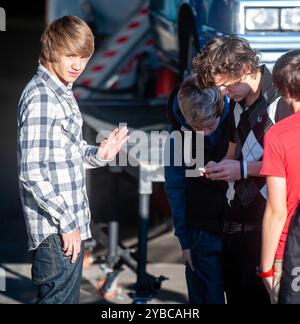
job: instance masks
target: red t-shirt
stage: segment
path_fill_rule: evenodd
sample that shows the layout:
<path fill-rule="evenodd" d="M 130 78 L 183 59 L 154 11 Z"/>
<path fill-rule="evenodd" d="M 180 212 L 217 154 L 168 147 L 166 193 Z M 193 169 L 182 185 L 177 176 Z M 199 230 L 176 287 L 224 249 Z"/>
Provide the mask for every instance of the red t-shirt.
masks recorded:
<path fill-rule="evenodd" d="M 279 122 L 271 128 L 265 136 L 263 166 L 262 165 L 261 175 L 266 176 L 271 176 L 283 178 L 286 178 L 287 188 L 287 209 L 288 213 L 287 220 L 282 233 L 276 255 L 276 259 L 282 260 L 284 255 L 284 251 L 286 243 L 289 226 L 291 219 L 299 204 L 300 200 L 300 114 L 299 112 Z"/>

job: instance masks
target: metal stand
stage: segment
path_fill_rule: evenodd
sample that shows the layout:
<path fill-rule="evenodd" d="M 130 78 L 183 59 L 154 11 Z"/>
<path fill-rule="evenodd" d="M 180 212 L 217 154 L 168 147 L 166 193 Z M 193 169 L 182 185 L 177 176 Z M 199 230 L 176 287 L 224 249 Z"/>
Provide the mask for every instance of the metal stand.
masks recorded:
<path fill-rule="evenodd" d="M 150 195 L 145 194 L 141 194 L 139 204 L 139 234 L 138 257 L 137 282 L 135 288 L 136 292 L 129 295 L 133 300 L 133 304 L 145 304 L 155 297 L 158 292 L 161 288 L 162 282 L 168 279 L 162 276 L 158 277 L 158 278 L 148 274 L 146 271 L 147 257 L 147 249 L 148 231 L 150 211 Z"/>
<path fill-rule="evenodd" d="M 109 237 L 105 237 L 105 233 L 96 233 L 97 240 L 104 246 L 109 246 L 108 254 L 105 262 L 108 269 L 106 280 L 106 287 L 113 283 L 122 269 L 122 265 L 125 264 L 133 271 L 137 273 L 137 281 L 134 287 L 135 293 L 130 294 L 134 304 L 144 304 L 154 298 L 161 287 L 162 282 L 168 279 L 162 276 L 155 277 L 147 273 L 146 269 L 147 263 L 147 248 L 150 210 L 150 198 L 153 191 L 152 184 L 155 182 L 164 182 L 163 164 L 159 162 L 150 165 L 148 160 L 144 161 L 136 158 L 136 156 L 129 156 L 136 162 L 139 167 L 114 167 L 109 169 L 115 174 L 113 197 L 118 191 L 117 175 L 123 170 L 139 181 L 139 222 L 138 245 L 138 262 L 133 258 L 130 250 L 125 249 L 118 244 L 118 223 L 116 222 L 118 214 L 117 210 L 114 211 L 115 217 L 114 221 L 109 224 Z M 122 121 L 127 119 L 128 115 L 135 116 L 139 116 L 142 112 L 149 111 L 150 106 L 152 118 L 156 111 L 157 117 L 161 118 L 161 109 L 165 110 L 165 103 L 157 102 L 139 102 L 131 100 L 127 102 L 123 100 L 120 102 L 105 103 L 111 116 L 113 107 L 115 111 L 120 105 L 123 111 L 119 111 L 117 117 Z M 104 101 L 98 106 L 102 109 L 95 109 L 91 108 L 91 103 L 87 102 L 83 115 L 85 123 L 90 127 L 96 131 L 101 130 L 112 130 L 117 126 L 102 120 L 107 114 L 103 114 Z M 147 147 L 144 149 L 149 150 L 150 156 L 159 156 L 161 162 L 163 159 L 163 147 Z M 140 123 L 143 124 L 147 118 L 143 115 L 140 119 Z M 148 125 L 144 125 L 145 129 L 149 129 Z M 145 105 L 146 109 L 142 109 L 142 105 Z M 130 113 L 129 109 L 136 109 Z M 162 125 L 158 124 L 156 130 Z M 152 125 L 150 130 L 155 126 Z"/>
<path fill-rule="evenodd" d="M 137 290 L 145 284 L 146 280 L 146 274 L 147 252 L 147 241 L 149 222 L 150 199 L 150 195 L 140 195 L 139 208 L 139 224 L 138 253 L 138 257 L 139 263 L 138 261 L 137 278 Z"/>
<path fill-rule="evenodd" d="M 130 251 L 122 248 L 118 245 L 119 235 L 119 226 L 117 222 L 110 222 L 109 226 L 108 245 L 109 247 L 106 259 L 106 267 L 102 267 L 105 272 L 107 273 L 104 285 L 102 287 L 102 295 L 105 295 L 116 287 L 116 281 L 118 276 L 122 270 L 122 265 L 125 264 L 133 271 L 137 273 L 137 281 L 134 287 L 135 292 L 129 295 L 133 300 L 133 304 L 145 304 L 155 297 L 161 288 L 162 281 L 169 279 L 163 276 L 155 277 L 147 273 L 146 269 L 147 261 L 147 250 L 148 234 L 150 211 L 150 200 L 152 192 L 152 182 L 146 182 L 140 181 L 139 192 L 139 217 L 138 240 L 138 262 L 131 255 Z"/>

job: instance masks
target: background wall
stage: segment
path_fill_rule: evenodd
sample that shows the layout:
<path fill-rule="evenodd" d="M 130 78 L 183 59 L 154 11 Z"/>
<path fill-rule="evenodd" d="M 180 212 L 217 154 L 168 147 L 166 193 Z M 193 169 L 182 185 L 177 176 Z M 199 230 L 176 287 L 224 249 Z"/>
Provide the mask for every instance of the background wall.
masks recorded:
<path fill-rule="evenodd" d="M 19 98 L 26 83 L 32 76 L 35 70 L 39 51 L 39 42 L 44 26 L 45 4 L 43 0 L 35 1 L 30 1 L 17 2 L 9 1 L 1 1 L 0 6 L 5 9 L 7 18 L 7 32 L 0 32 L 0 105 L 1 109 L 0 126 L 0 242 L 0 262 L 20 262 L 25 261 L 29 256 L 27 252 L 25 225 L 21 212 L 18 188 L 17 175 L 16 150 L 16 112 Z"/>

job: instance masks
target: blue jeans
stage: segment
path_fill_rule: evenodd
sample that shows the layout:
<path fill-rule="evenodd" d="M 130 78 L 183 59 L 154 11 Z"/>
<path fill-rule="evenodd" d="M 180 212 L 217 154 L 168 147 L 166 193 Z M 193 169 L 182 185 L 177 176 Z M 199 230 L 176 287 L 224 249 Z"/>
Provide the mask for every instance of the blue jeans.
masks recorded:
<path fill-rule="evenodd" d="M 191 249 L 192 260 L 195 271 L 194 273 L 188 264 L 186 267 L 186 277 L 190 304 L 224 304 L 225 302 L 224 292 L 223 271 L 222 248 L 222 237 L 193 228 L 189 230 L 189 234 Z"/>
<path fill-rule="evenodd" d="M 33 252 L 32 281 L 38 288 L 37 304 L 79 304 L 80 287 L 82 278 L 83 254 L 83 243 L 82 245 L 81 252 L 75 264 L 71 264 L 71 257 L 65 257 L 62 248 L 62 241 L 59 235 L 55 234 L 50 236 L 40 244 L 37 250 Z"/>

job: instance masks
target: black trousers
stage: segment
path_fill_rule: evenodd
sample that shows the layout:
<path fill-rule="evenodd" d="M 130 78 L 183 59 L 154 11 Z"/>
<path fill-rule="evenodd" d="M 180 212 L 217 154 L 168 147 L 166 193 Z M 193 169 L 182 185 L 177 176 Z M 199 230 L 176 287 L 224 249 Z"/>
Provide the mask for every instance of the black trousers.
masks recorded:
<path fill-rule="evenodd" d="M 262 281 L 256 274 L 256 267 L 260 264 L 261 244 L 261 231 L 254 231 L 250 232 L 240 232 L 233 234 L 224 234 L 223 242 L 224 260 L 224 274 L 225 288 L 228 304 L 270 304 L 270 298 L 264 286 Z"/>
<path fill-rule="evenodd" d="M 289 229 L 283 264 L 283 271 L 279 295 L 279 304 L 300 304 L 300 205 L 299 205 L 292 219 Z"/>

